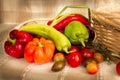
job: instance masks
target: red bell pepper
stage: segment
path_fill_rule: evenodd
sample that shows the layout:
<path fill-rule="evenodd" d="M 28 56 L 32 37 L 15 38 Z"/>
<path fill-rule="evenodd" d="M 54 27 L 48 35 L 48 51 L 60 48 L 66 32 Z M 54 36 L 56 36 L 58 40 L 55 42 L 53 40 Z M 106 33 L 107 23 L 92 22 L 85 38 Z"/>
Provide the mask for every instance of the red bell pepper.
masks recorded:
<path fill-rule="evenodd" d="M 33 40 L 27 43 L 27 44 L 24 50 L 24 57 L 26 60 L 27 61 L 31 63 L 34 62 L 37 64 L 43 64 L 48 62 L 51 61 L 54 54 L 55 49 L 55 45 L 54 42 L 48 39 L 46 39 L 42 37 L 40 39 L 38 38 L 33 38 Z"/>
<path fill-rule="evenodd" d="M 16 58 L 20 58 L 23 57 L 24 49 L 25 45 L 30 41 L 32 40 L 32 35 L 29 34 L 29 33 L 21 31 L 16 30 L 12 30 L 9 35 L 10 36 L 6 42 L 5 40 L 4 49 L 5 47 L 5 52 L 9 55 Z"/>

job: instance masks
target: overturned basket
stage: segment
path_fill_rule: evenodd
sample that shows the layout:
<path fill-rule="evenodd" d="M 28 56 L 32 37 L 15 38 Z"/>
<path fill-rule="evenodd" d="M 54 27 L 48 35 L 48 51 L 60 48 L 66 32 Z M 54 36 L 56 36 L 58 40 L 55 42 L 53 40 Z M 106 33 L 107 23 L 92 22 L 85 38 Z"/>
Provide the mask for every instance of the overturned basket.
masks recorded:
<path fill-rule="evenodd" d="M 115 9 L 115 6 L 113 10 L 113 7 L 111 7 L 107 6 L 107 7 L 100 8 L 96 10 L 94 10 L 92 11 L 92 15 L 93 25 L 95 30 L 96 36 L 94 41 L 98 43 L 104 44 L 109 50 L 116 54 L 120 54 L 120 6 L 117 6 Z M 116 62 L 120 61 L 120 58 L 118 58 L 110 56 L 111 59 Z"/>

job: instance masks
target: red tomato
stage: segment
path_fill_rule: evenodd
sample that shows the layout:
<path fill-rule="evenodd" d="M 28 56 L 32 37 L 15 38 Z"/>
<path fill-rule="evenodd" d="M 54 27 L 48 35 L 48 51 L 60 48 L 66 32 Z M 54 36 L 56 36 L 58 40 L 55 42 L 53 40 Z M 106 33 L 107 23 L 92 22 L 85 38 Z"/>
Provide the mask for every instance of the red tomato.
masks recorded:
<path fill-rule="evenodd" d="M 90 62 L 94 62 L 97 63 L 96 59 L 92 58 L 88 59 L 83 62 L 83 66 L 86 67 Z"/>
<path fill-rule="evenodd" d="M 78 46 L 71 46 L 70 51 L 80 51 L 80 50 Z"/>
<path fill-rule="evenodd" d="M 91 52 L 89 48 L 83 48 L 81 51 L 81 53 L 83 60 L 84 61 L 90 58 L 94 58 L 94 53 L 92 51 Z"/>
<path fill-rule="evenodd" d="M 120 63 L 119 61 L 116 65 L 116 71 L 119 76 L 120 74 Z"/>
<path fill-rule="evenodd" d="M 65 55 L 63 53 L 59 52 L 58 52 L 54 55 L 53 60 L 55 62 L 65 61 Z"/>
<path fill-rule="evenodd" d="M 100 53 L 96 52 L 95 54 L 94 52 L 94 57 L 97 61 L 99 63 L 103 61 L 104 60 L 104 56 Z"/>
<path fill-rule="evenodd" d="M 94 74 L 98 72 L 98 64 L 94 62 L 91 62 L 87 64 L 86 69 L 89 74 Z"/>
<path fill-rule="evenodd" d="M 72 67 L 76 67 L 80 65 L 82 61 L 82 58 L 80 52 L 75 52 L 68 54 L 67 59 L 68 64 Z"/>

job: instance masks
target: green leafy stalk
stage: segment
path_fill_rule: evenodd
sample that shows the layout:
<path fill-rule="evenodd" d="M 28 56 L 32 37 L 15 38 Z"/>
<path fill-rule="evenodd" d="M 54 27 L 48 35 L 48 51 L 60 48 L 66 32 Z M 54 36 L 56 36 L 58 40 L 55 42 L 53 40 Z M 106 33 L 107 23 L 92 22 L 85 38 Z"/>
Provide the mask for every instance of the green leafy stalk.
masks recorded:
<path fill-rule="evenodd" d="M 57 15 L 53 20 L 53 21 L 50 26 L 54 26 L 54 25 L 62 20 L 68 16 L 68 15 L 73 14 L 75 13 L 64 14 L 66 15 L 59 17 L 61 18 L 58 18 L 66 9 L 71 8 L 84 8 L 88 9 L 88 18 L 91 23 L 91 15 L 90 8 L 87 6 L 82 6 L 76 5 L 72 5 L 70 6 L 65 6 Z"/>
<path fill-rule="evenodd" d="M 59 18 L 58 19 L 59 16 L 53 19 L 53 21 L 50 25 L 50 26 L 54 26 L 57 22 L 58 23 L 64 19 L 68 16 L 72 14 L 76 14 L 74 13 L 70 13 L 66 14 L 62 16 Z"/>

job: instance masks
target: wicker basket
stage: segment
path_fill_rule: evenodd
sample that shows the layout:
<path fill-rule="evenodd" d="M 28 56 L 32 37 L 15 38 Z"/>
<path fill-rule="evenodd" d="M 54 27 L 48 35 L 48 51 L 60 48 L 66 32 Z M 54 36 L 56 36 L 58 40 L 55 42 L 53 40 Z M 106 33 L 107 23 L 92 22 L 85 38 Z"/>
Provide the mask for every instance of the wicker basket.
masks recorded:
<path fill-rule="evenodd" d="M 120 52 L 120 6 L 117 6 L 116 8 L 112 6 L 112 7 L 110 6 L 106 6 L 108 7 L 103 7 L 96 10 L 94 10 L 92 11 L 92 15 L 93 25 L 95 30 L 96 36 L 94 41 L 98 43 L 104 44 L 108 49 L 116 54 L 119 54 Z M 110 58 L 116 62 L 120 61 L 120 59 L 118 58 L 112 57 Z"/>

